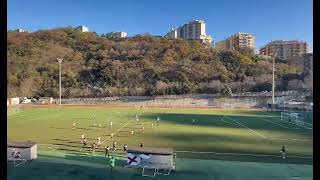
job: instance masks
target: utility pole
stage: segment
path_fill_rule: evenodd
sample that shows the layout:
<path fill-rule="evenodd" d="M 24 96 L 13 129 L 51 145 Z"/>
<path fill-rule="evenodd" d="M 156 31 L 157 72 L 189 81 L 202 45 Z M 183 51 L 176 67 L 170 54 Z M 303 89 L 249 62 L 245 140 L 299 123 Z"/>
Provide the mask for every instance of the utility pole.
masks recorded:
<path fill-rule="evenodd" d="M 63 60 L 62 58 L 57 58 L 57 60 L 59 64 L 59 104 L 61 107 L 61 64 Z"/>

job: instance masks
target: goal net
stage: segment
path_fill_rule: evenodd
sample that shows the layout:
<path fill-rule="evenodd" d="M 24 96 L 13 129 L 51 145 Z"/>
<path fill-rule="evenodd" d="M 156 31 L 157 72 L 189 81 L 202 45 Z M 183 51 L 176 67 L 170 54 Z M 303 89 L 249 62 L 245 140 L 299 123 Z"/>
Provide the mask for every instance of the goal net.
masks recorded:
<path fill-rule="evenodd" d="M 299 113 L 291 113 L 281 112 L 281 120 L 282 120 L 286 121 L 291 122 L 298 125 L 304 125 L 304 123 L 303 116 Z"/>
<path fill-rule="evenodd" d="M 19 111 L 19 107 L 8 107 L 7 110 L 7 116 L 10 116 L 15 114 L 19 114 L 20 110 Z"/>

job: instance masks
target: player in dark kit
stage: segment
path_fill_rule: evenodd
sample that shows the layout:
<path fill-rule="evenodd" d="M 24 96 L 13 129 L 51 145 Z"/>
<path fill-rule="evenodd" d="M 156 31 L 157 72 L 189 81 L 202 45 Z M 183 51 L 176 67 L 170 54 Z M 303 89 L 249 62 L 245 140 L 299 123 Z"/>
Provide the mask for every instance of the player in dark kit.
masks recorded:
<path fill-rule="evenodd" d="M 108 156 L 109 158 L 109 154 L 110 148 L 108 145 L 105 150 L 105 157 Z"/>
<path fill-rule="evenodd" d="M 87 145 L 86 140 L 86 138 L 84 138 L 82 142 L 84 147 L 85 146 Z"/>
<path fill-rule="evenodd" d="M 126 143 L 123 147 L 124 152 L 126 152 L 128 147 Z"/>
<path fill-rule="evenodd" d="M 284 146 L 282 146 L 281 151 L 280 151 L 283 159 L 287 158 L 286 157 L 286 152 L 284 151 L 286 151 Z"/>

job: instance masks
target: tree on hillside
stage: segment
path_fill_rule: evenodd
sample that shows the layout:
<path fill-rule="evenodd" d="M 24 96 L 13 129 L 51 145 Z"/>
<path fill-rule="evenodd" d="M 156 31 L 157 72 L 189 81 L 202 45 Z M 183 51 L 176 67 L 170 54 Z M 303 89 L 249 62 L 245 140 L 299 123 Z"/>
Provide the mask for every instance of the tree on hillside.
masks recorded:
<path fill-rule="evenodd" d="M 123 39 L 114 39 L 104 35 L 100 36 L 93 32 L 83 33 L 70 27 L 47 30 L 43 30 L 30 33 L 22 33 L 8 32 L 7 48 L 8 64 L 8 92 L 10 96 L 58 96 L 58 66 L 56 58 L 61 56 L 64 60 L 62 66 L 63 97 L 86 97 L 132 95 L 180 94 L 193 93 L 221 93 L 255 91 L 262 91 L 271 89 L 272 63 L 253 54 L 251 49 L 245 48 L 238 48 L 234 50 L 218 51 L 197 41 L 188 41 L 181 39 L 172 39 L 156 37 L 145 34 Z M 303 91 L 312 91 L 312 61 L 306 59 L 303 63 L 294 63 L 279 61 L 276 65 L 276 76 L 277 90 L 286 90 L 294 88 L 292 83 L 303 81 L 305 87 Z"/>

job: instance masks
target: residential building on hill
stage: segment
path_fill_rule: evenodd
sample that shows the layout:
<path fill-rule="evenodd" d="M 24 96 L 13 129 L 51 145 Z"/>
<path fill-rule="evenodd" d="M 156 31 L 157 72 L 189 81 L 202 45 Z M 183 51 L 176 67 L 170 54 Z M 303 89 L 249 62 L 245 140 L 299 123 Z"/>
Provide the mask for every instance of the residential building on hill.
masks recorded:
<path fill-rule="evenodd" d="M 82 31 L 80 32 L 89 32 L 89 28 L 85 26 L 79 26 L 75 29 Z"/>
<path fill-rule="evenodd" d="M 259 54 L 274 57 L 276 53 L 277 58 L 284 60 L 290 60 L 298 58 L 307 53 L 308 49 L 308 44 L 305 42 L 300 41 L 296 40 L 289 41 L 281 40 L 275 40 L 277 41 L 272 41 L 267 44 L 261 48 Z"/>
<path fill-rule="evenodd" d="M 235 48 L 236 47 L 248 47 L 253 49 L 254 51 L 255 47 L 255 38 L 253 34 L 244 32 L 239 32 L 231 36 L 224 40 L 220 41 L 215 44 L 215 48 L 219 50 L 231 50 Z"/>
<path fill-rule="evenodd" d="M 164 36 L 164 37 L 171 38 L 175 39 L 178 38 L 189 40 L 197 40 L 201 42 L 202 43 L 210 45 L 211 44 L 213 40 L 211 36 L 206 34 L 206 24 L 204 21 L 200 20 L 194 20 L 196 21 L 191 21 L 185 24 L 180 27 L 176 28 L 171 28 L 173 29 Z"/>
<path fill-rule="evenodd" d="M 19 33 L 24 32 L 28 32 L 27 29 L 18 28 L 20 29 L 16 29 L 15 32 L 21 32 Z"/>
<path fill-rule="evenodd" d="M 118 32 L 112 32 L 105 34 L 108 36 L 114 38 L 126 38 L 127 37 L 127 33 L 125 32 L 120 32 L 122 31 Z"/>

